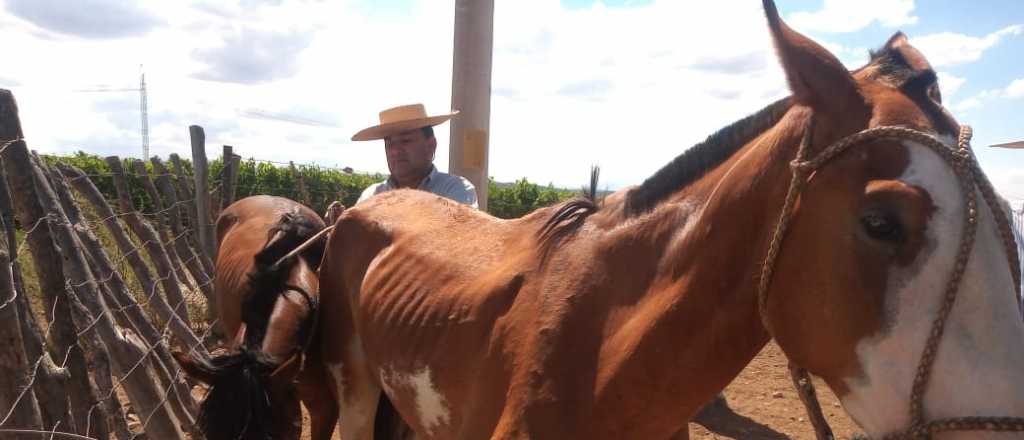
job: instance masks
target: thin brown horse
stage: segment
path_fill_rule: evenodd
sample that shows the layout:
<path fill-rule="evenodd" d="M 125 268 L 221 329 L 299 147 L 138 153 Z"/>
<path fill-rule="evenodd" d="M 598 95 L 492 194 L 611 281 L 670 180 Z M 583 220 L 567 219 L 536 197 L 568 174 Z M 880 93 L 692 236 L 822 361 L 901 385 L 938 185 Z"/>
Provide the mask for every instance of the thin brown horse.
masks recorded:
<path fill-rule="evenodd" d="M 934 70 L 903 34 L 895 34 L 863 68 L 850 72 L 829 51 L 783 24 L 772 1 L 764 0 L 769 28 L 793 94 L 693 147 L 637 187 L 614 194 L 600 207 L 576 200 L 508 222 L 419 191 L 399 191 L 379 195 L 343 213 L 329 242 L 321 271 L 323 355 L 340 406 L 342 439 L 369 440 L 379 395 L 383 392 L 421 439 L 666 439 L 675 434 L 774 337 L 792 362 L 823 378 L 855 421 L 872 437 L 1022 438 L 1020 433 L 993 434 L 990 430 L 1020 430 L 1024 404 L 1024 329 L 1014 299 L 1015 276 L 1007 264 L 1018 256 L 1005 245 L 1005 214 L 993 210 L 991 189 L 966 148 L 955 150 L 961 127 L 942 106 Z"/>
<path fill-rule="evenodd" d="M 298 439 L 301 432 L 300 398 L 310 412 L 314 438 L 329 438 L 336 423 L 337 409 L 326 387 L 325 376 L 317 358 L 318 344 L 313 343 L 317 317 L 318 285 L 317 270 L 324 251 L 324 240 L 315 243 L 297 255 L 279 262 L 286 255 L 325 227 L 323 220 L 307 207 L 288 199 L 269 196 L 253 196 L 235 202 L 222 212 L 217 221 L 218 250 L 215 281 L 219 320 L 226 334 L 234 335 L 228 354 L 210 359 L 198 359 L 176 354 L 185 371 L 211 387 L 202 404 L 198 425 L 208 440 L 235 440 Z"/>

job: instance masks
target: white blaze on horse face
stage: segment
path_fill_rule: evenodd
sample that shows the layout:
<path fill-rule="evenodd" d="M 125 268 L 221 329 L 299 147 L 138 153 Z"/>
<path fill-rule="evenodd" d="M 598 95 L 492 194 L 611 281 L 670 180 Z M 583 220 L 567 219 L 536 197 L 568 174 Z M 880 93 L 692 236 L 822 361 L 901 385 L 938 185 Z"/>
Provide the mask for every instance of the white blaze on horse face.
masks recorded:
<path fill-rule="evenodd" d="M 857 352 L 863 375 L 844 379 L 850 391 L 842 399 L 845 409 L 873 438 L 903 430 L 910 425 L 909 405 L 912 385 L 933 321 L 937 316 L 955 264 L 962 234 L 965 206 L 956 175 L 947 163 L 931 150 L 913 142 L 904 142 L 910 156 L 909 166 L 899 180 L 921 188 L 929 194 L 935 207 L 926 227 L 926 244 L 910 266 L 890 269 L 887 285 L 884 324 L 875 335 L 859 342 Z M 924 398 L 925 420 L 970 416 L 1024 416 L 1024 324 L 1017 308 L 1007 256 L 991 210 L 976 190 L 979 210 L 975 242 L 942 338 Z M 1006 434 L 965 432 L 936 435 L 937 439 L 972 438 L 1008 438 Z"/>
<path fill-rule="evenodd" d="M 446 400 L 439 392 L 432 382 L 430 367 L 425 367 L 420 370 L 411 374 L 398 373 L 393 368 L 381 370 L 381 382 L 383 387 L 388 395 L 394 397 L 397 391 L 409 389 L 413 392 L 416 405 L 419 423 L 431 436 L 437 428 L 449 424 L 450 418 Z"/>

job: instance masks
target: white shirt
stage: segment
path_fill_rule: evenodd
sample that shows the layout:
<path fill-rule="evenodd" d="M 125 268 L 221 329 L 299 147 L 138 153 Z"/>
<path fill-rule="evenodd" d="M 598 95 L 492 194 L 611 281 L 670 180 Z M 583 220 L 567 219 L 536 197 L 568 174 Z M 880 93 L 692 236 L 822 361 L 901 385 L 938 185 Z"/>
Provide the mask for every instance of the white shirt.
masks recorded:
<path fill-rule="evenodd" d="M 418 189 L 425 191 L 477 208 L 478 204 L 474 185 L 469 181 L 461 176 L 444 173 L 437 170 L 436 166 L 432 166 L 431 172 L 419 185 Z M 392 176 L 385 181 L 374 184 L 365 189 L 356 203 L 360 203 L 374 195 L 396 189 L 397 183 Z"/>

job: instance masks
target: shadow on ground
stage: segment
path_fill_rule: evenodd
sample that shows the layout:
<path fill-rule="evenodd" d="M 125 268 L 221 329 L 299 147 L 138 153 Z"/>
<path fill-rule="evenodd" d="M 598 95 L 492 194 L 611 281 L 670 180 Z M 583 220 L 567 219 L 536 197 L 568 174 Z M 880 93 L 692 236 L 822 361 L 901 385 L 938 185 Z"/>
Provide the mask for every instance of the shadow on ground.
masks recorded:
<path fill-rule="evenodd" d="M 713 433 L 738 439 L 763 440 L 790 440 L 788 436 L 733 411 L 724 398 L 718 397 L 703 408 L 699 414 L 695 417 L 694 422 L 700 424 Z"/>

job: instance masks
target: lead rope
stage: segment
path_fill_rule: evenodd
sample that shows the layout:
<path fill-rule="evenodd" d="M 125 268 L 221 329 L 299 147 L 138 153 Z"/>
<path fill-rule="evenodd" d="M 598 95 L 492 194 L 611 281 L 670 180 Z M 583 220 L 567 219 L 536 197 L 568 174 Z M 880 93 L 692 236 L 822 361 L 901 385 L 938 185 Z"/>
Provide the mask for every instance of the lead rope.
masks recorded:
<path fill-rule="evenodd" d="M 966 208 L 961 240 L 956 262 L 947 285 L 942 306 L 934 321 L 914 379 L 910 407 L 911 426 L 902 432 L 886 435 L 883 440 L 914 439 L 929 439 L 935 432 L 952 431 L 1024 431 L 1024 417 L 967 417 L 944 419 L 928 422 L 924 420 L 923 398 L 948 317 L 954 303 L 975 239 L 978 212 L 974 189 L 975 184 L 993 213 L 1006 247 L 1016 292 L 1020 290 L 1020 275 L 1017 271 L 1019 258 L 1010 228 L 1005 218 L 995 214 L 1004 212 L 997 202 L 995 193 L 970 150 L 971 128 L 962 126 L 958 140 L 958 149 L 954 152 L 931 135 L 905 127 L 879 127 L 867 129 L 842 139 L 831 145 L 811 160 L 805 160 L 813 132 L 813 116 L 808 121 L 796 158 L 790 164 L 793 175 L 762 269 L 758 289 L 758 307 L 761 320 L 769 334 L 774 335 L 767 313 L 767 292 L 770 285 L 776 260 L 793 214 L 796 201 L 808 181 L 807 176 L 850 147 L 869 141 L 882 139 L 911 140 L 929 148 L 949 163 L 958 177 Z M 798 367 L 792 369 L 795 383 L 811 383 L 806 370 Z M 821 412 L 816 399 L 812 399 L 808 405 L 808 413 Z M 825 421 L 824 431 L 816 429 L 818 435 L 831 432 Z"/>

